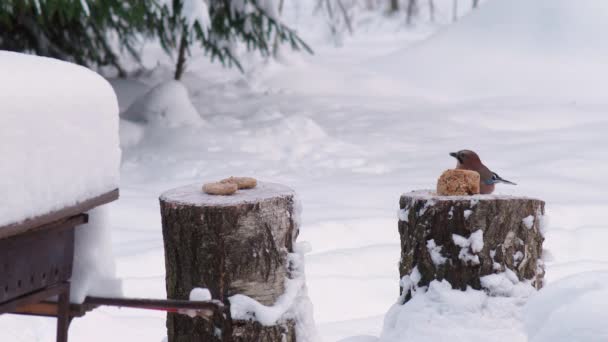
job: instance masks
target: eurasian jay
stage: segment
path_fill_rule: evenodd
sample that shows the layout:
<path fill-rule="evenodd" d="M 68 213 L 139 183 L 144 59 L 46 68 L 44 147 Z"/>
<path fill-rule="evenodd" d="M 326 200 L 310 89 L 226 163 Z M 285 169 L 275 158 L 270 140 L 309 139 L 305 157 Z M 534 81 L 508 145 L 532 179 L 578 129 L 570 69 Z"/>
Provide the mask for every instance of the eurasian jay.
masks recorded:
<path fill-rule="evenodd" d="M 494 190 L 496 183 L 504 183 L 514 185 L 516 184 L 507 180 L 503 179 L 497 174 L 493 172 L 484 165 L 477 154 L 470 150 L 461 150 L 461 151 L 449 153 L 451 156 L 457 159 L 457 164 L 456 169 L 460 169 L 476 171 L 480 174 L 480 194 L 491 194 Z"/>

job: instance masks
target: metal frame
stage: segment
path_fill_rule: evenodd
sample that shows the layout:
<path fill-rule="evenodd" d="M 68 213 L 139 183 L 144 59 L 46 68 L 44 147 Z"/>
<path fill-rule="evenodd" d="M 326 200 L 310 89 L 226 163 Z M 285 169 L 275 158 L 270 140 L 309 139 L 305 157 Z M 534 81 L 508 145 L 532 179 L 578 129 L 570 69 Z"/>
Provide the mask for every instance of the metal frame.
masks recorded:
<path fill-rule="evenodd" d="M 62 209 L 19 222 L 0 227 L 0 266 L 4 272 L 0 272 L 0 314 L 7 313 L 34 314 L 57 317 L 57 342 L 67 342 L 69 325 L 73 317 L 69 301 L 74 249 L 74 227 L 88 222 L 88 216 L 85 212 L 99 206 L 110 202 L 118 198 L 119 192 L 115 190 Z M 42 302 L 58 295 L 58 302 L 54 304 L 54 311 L 38 312 L 29 312 L 23 308 L 37 307 Z"/>

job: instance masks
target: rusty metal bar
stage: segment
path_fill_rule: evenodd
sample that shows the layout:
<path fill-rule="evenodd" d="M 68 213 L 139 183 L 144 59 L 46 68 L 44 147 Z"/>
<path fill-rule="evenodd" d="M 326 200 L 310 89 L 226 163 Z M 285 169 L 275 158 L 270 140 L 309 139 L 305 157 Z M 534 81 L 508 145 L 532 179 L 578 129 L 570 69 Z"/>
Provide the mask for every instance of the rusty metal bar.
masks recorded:
<path fill-rule="evenodd" d="M 39 291 L 32 293 L 13 299 L 8 302 L 0 304 L 0 312 L 11 312 L 21 306 L 42 301 L 51 297 L 59 295 L 70 285 L 63 283 L 50 286 Z"/>
<path fill-rule="evenodd" d="M 206 301 L 192 301 L 182 300 L 160 299 L 125 298 L 89 297 L 85 299 L 84 305 L 101 306 L 112 306 L 133 308 L 138 309 L 155 310 L 169 312 L 180 313 L 184 314 L 188 311 L 194 311 L 197 316 L 206 317 L 212 317 L 214 312 L 222 312 L 225 308 L 224 304 L 218 300 Z"/>

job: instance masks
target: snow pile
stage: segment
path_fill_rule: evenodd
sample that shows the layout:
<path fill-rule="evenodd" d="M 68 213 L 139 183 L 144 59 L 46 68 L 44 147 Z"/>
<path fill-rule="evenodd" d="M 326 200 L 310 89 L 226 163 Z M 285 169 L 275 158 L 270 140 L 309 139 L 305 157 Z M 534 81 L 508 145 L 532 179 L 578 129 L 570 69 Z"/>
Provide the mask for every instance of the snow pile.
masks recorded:
<path fill-rule="evenodd" d="M 514 297 L 492 297 L 485 292 L 468 288 L 464 291 L 454 290 L 448 282 L 435 280 L 430 283 L 428 287 L 413 289 L 411 299 L 404 304 L 400 304 L 403 298 L 389 310 L 384 319 L 384 325 L 380 340 L 385 342 L 420 341 L 447 341 L 456 338 L 460 341 L 526 341 L 525 335 L 521 331 L 520 313 L 528 294 L 523 291 Z"/>
<path fill-rule="evenodd" d="M 134 102 L 122 115 L 123 118 L 131 121 L 156 125 L 174 127 L 187 125 L 196 126 L 203 124 L 203 120 L 196 109 L 191 102 L 187 90 L 181 82 L 172 80 L 157 85 L 150 90 Z"/>
<path fill-rule="evenodd" d="M 111 296 L 118 297 L 122 296 L 122 285 L 120 280 L 116 278 L 115 264 L 111 238 L 111 232 L 109 223 L 109 209 L 106 205 L 89 211 L 89 223 L 85 225 L 80 226 L 76 228 L 74 261 L 71 282 L 70 302 L 75 303 L 82 303 L 87 295 L 107 297 Z"/>
<path fill-rule="evenodd" d="M 190 293 L 189 296 L 189 300 L 192 301 L 208 301 L 212 299 L 212 298 L 211 294 L 209 290 L 205 288 L 193 288 Z"/>
<path fill-rule="evenodd" d="M 534 290 L 529 281 L 521 282 L 513 271 L 507 268 L 504 272 L 487 275 L 480 278 L 481 284 L 483 288 L 488 290 L 489 294 L 493 296 L 522 297 L 528 297 Z"/>
<path fill-rule="evenodd" d="M 608 51 L 603 34 L 608 28 L 608 2 L 601 0 L 493 0 L 487 2 L 477 10 L 472 12 L 457 23 L 441 31 L 430 39 L 410 49 L 405 49 L 373 61 L 382 72 L 393 74 L 417 88 L 453 97 L 520 96 L 560 97 L 566 95 L 570 98 L 599 98 L 608 84 L 606 80 L 607 69 L 603 57 Z"/>
<path fill-rule="evenodd" d="M 447 260 L 448 259 L 441 254 L 442 246 L 437 246 L 434 240 L 435 239 L 431 239 L 427 241 L 427 245 L 426 245 L 434 265 L 438 266 L 444 264 Z"/>
<path fill-rule="evenodd" d="M 313 317 L 313 309 L 312 304 L 307 294 L 307 290 L 305 281 L 304 260 L 304 253 L 311 248 L 307 243 L 301 246 L 299 242 L 295 249 L 295 253 L 289 254 L 289 267 L 291 278 L 286 279 L 285 284 L 285 292 L 277 300 L 273 306 L 267 306 L 262 304 L 250 297 L 239 294 L 229 297 L 231 316 L 233 319 L 244 320 L 254 320 L 265 326 L 270 326 L 287 319 L 294 319 L 296 323 L 296 337 L 298 341 L 309 342 L 314 342 L 319 341 Z"/>
<path fill-rule="evenodd" d="M 531 229 L 533 227 L 534 221 L 534 216 L 532 215 L 530 215 L 523 219 L 522 218 L 522 223 L 524 224 L 527 229 Z"/>
<path fill-rule="evenodd" d="M 480 263 L 478 255 L 475 254 L 480 253 L 484 246 L 483 239 L 483 231 L 480 229 L 471 234 L 469 238 L 466 238 L 457 234 L 452 234 L 452 239 L 455 244 L 461 248 L 459 255 L 459 259 L 466 263 L 469 262 L 474 265 L 478 265 Z"/>
<path fill-rule="evenodd" d="M 605 341 L 608 337 L 608 283 L 608 272 L 588 272 L 565 278 L 550 284 L 531 297 L 524 309 L 524 323 L 530 342 L 563 342 L 576 341 L 580 342 Z"/>
<path fill-rule="evenodd" d="M 0 55 L 0 101 L 2 108 L 0 119 L 0 154 L 3 160 L 0 170 L 0 187 L 2 194 L 0 201 L 0 226 L 17 222 L 54 211 L 112 190 L 118 187 L 119 178 L 120 152 L 118 138 L 118 104 L 111 86 L 99 75 L 82 67 L 53 59 L 2 51 Z"/>

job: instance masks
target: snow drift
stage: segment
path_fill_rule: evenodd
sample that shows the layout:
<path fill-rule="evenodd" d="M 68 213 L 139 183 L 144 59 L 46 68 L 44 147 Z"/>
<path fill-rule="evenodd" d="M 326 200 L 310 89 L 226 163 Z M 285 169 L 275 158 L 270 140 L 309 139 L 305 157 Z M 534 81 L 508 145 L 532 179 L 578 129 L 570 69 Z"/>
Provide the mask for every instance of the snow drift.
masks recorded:
<path fill-rule="evenodd" d="M 444 29 L 428 40 L 417 45 L 374 60 L 378 70 L 392 74 L 420 90 L 451 97 L 520 96 L 531 97 L 582 98 L 595 98 L 603 95 L 603 90 L 608 84 L 606 80 L 608 69 L 603 60 L 608 50 L 603 34 L 608 28 L 608 2 L 600 0 L 491 0 L 458 23 Z"/>
<path fill-rule="evenodd" d="M 608 319 L 608 272 L 590 272 L 578 274 L 552 283 L 531 297 L 524 309 L 524 323 L 530 342 L 602 341 L 608 337 L 608 327 L 605 323 Z"/>
<path fill-rule="evenodd" d="M 184 85 L 178 81 L 172 80 L 159 84 L 135 101 L 122 115 L 123 118 L 136 122 L 154 124 L 162 126 L 176 127 L 182 125 L 188 125 L 197 126 L 203 123 L 202 119 L 196 109 L 192 104 L 189 97 L 188 92 Z"/>

